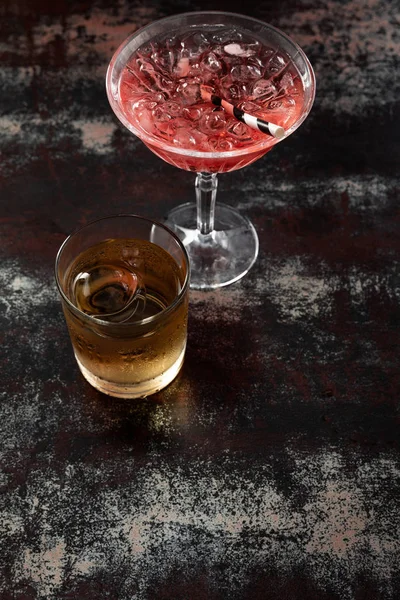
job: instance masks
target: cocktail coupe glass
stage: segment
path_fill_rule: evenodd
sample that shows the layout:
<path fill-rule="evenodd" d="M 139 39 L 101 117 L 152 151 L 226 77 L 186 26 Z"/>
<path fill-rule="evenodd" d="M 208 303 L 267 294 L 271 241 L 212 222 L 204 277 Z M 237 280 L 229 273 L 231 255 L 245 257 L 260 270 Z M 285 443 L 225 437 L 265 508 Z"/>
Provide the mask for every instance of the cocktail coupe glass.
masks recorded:
<path fill-rule="evenodd" d="M 306 118 L 312 106 L 315 93 L 315 80 L 312 68 L 306 56 L 299 46 L 282 32 L 268 24 L 249 17 L 227 12 L 208 11 L 179 14 L 156 21 L 139 30 L 126 39 L 112 57 L 106 77 L 106 88 L 110 104 L 119 120 L 134 134 L 142 140 L 150 150 L 167 162 L 177 167 L 197 173 L 195 184 L 196 202 L 183 204 L 172 210 L 166 217 L 166 223 L 182 240 L 190 257 L 191 269 L 191 288 L 196 289 L 215 289 L 235 282 L 247 273 L 257 258 L 259 245 L 256 231 L 248 219 L 229 206 L 216 202 L 217 186 L 217 174 L 232 171 L 247 166 L 271 150 L 278 140 L 270 135 L 264 134 L 245 147 L 217 148 L 218 151 L 201 151 L 178 146 L 172 141 L 147 132 L 131 119 L 122 105 L 120 88 L 121 76 L 129 60 L 138 49 L 166 37 L 189 32 L 205 34 L 205 40 L 218 35 L 223 39 L 224 32 L 235 31 L 250 37 L 257 43 L 274 51 L 271 55 L 279 58 L 276 75 L 280 75 L 289 67 L 296 70 L 297 84 L 301 86 L 301 94 L 297 94 L 295 110 L 285 126 L 285 137 L 293 133 Z M 237 45 L 233 44 L 229 47 L 236 51 Z"/>

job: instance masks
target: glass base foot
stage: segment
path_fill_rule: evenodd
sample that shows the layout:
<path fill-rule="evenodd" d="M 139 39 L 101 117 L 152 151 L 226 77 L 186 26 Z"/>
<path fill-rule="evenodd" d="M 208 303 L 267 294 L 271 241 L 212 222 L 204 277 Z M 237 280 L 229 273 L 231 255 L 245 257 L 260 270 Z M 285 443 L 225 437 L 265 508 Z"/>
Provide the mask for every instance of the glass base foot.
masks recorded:
<path fill-rule="evenodd" d="M 209 290 L 225 286 L 233 283 L 241 278 L 250 270 L 258 255 L 259 245 L 257 233 L 249 220 L 227 205 L 217 203 L 215 209 L 214 229 L 210 234 L 202 235 L 196 228 L 197 211 L 195 203 L 189 203 L 177 207 L 170 212 L 165 219 L 165 224 L 179 236 L 185 246 L 190 258 L 191 274 L 191 288 Z"/>

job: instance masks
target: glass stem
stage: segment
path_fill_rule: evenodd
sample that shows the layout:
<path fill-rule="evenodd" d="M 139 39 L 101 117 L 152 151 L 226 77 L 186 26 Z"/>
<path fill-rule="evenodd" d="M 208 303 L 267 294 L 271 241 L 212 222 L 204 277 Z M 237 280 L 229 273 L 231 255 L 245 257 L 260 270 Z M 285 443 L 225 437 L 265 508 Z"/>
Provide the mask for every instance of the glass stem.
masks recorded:
<path fill-rule="evenodd" d="M 214 229 L 214 222 L 215 206 L 218 182 L 216 173 L 198 173 L 195 182 L 196 195 L 197 213 L 197 228 L 201 234 L 206 235 L 211 233 Z"/>

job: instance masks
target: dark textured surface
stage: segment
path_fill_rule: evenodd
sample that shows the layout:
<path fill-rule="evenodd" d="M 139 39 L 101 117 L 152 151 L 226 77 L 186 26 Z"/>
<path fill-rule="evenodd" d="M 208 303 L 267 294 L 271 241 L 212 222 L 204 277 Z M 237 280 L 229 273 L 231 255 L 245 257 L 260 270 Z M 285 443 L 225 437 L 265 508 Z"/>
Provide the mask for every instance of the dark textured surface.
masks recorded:
<path fill-rule="evenodd" d="M 310 600 L 395 600 L 400 597 L 399 333 L 399 93 L 400 19 L 397 2 L 369 0 L 259 2 L 257 8 L 230 2 L 136 2 L 20 0 L 0 3 L 1 335 L 2 386 L 0 410 L 1 449 L 0 600 L 62 599 L 181 600 L 195 599 Z M 167 390 L 143 402 L 118 402 L 95 392 L 82 378 L 75 363 L 53 280 L 54 257 L 66 234 L 89 220 L 116 212 L 134 212 L 157 218 L 192 196 L 193 176 L 165 164 L 115 122 L 104 93 L 104 74 L 113 50 L 133 29 L 160 16 L 202 8 L 231 9 L 264 19 L 285 30 L 303 47 L 315 67 L 318 89 L 314 109 L 299 131 L 250 168 L 220 177 L 220 199 L 237 207 L 255 223 L 261 244 L 259 261 L 243 281 L 217 293 L 192 293 L 187 359 L 179 377 Z"/>

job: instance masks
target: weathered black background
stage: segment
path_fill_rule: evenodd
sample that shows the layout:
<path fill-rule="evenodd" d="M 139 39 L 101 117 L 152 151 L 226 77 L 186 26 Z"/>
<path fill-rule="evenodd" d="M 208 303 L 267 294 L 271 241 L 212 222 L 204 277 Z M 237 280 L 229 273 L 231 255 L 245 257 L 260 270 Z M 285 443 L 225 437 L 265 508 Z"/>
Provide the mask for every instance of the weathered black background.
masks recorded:
<path fill-rule="evenodd" d="M 127 1 L 3 0 L 0 6 L 0 65 L 1 337 L 2 387 L 0 411 L 1 446 L 0 593 L 1 600 L 60 599 L 183 600 L 224 599 L 279 600 L 372 600 L 400 598 L 399 352 L 399 90 L 400 20 L 398 3 L 382 0 L 280 0 L 255 2 Z M 82 379 L 75 364 L 53 281 L 53 259 L 66 234 L 91 219 L 120 212 L 134 212 L 157 218 L 193 196 L 193 176 L 163 163 L 117 123 L 105 98 L 104 75 L 112 52 L 133 29 L 161 16 L 205 8 L 228 9 L 261 18 L 287 31 L 305 50 L 315 67 L 318 85 L 314 110 L 299 131 L 256 164 L 220 178 L 220 199 L 237 207 L 254 222 L 261 240 L 260 258 L 248 276 L 239 283 L 216 293 L 192 293 L 188 355 L 180 376 L 168 389 L 144 402 L 117 402 L 99 394 Z"/>

